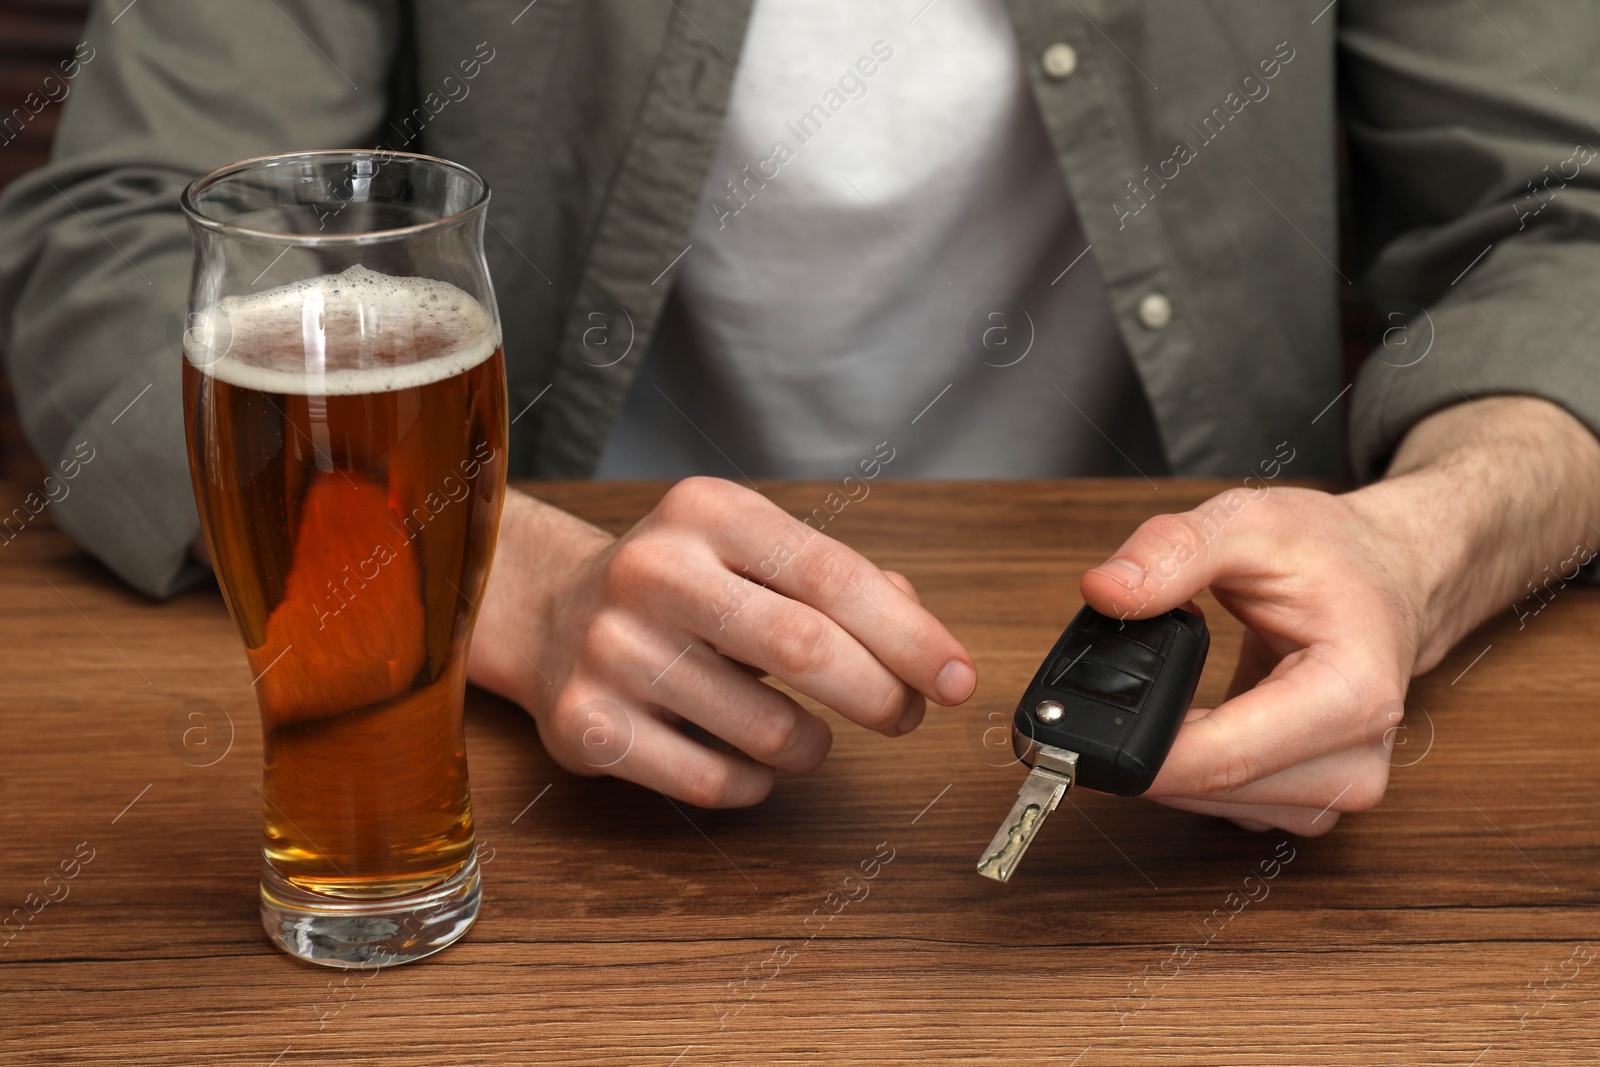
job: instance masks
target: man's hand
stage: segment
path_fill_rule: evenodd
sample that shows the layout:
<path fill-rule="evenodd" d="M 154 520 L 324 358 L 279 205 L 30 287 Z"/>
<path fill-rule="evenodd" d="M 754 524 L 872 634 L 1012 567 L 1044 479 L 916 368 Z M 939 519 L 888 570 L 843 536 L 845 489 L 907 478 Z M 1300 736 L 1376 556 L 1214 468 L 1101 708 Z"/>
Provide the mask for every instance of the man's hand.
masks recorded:
<path fill-rule="evenodd" d="M 1494 612 L 1520 599 L 1527 579 L 1572 558 L 1578 546 L 1600 547 L 1600 443 L 1584 426 L 1552 404 L 1531 398 L 1488 398 L 1448 408 L 1420 422 L 1403 441 L 1384 480 L 1343 496 L 1292 488 L 1229 491 L 1186 514 L 1157 516 L 1142 525 L 1111 560 L 1087 573 L 1080 584 L 1085 600 L 1106 615 L 1144 617 L 1178 607 L 1204 587 L 1247 628 L 1227 700 L 1215 709 L 1193 709 L 1148 796 L 1174 807 L 1223 816 L 1251 829 L 1280 828 L 1310 836 L 1331 830 L 1341 812 L 1365 810 L 1380 802 L 1387 786 L 1393 730 L 1410 678 L 1434 668 L 1454 643 Z"/>
<path fill-rule="evenodd" d="M 927 698 L 949 707 L 970 697 L 977 677 L 969 653 L 919 602 L 909 583 L 783 512 L 759 494 L 725 481 L 696 477 L 675 485 L 653 511 L 619 539 L 514 491 L 508 498 L 497 554 L 469 662 L 470 679 L 528 708 L 553 759 L 576 774 L 612 773 L 703 807 L 741 806 L 759 802 L 771 790 L 776 770 L 805 773 L 818 767 L 832 744 L 829 726 L 759 677 L 766 673 L 861 725 L 893 737 L 914 729 L 923 718 Z"/>

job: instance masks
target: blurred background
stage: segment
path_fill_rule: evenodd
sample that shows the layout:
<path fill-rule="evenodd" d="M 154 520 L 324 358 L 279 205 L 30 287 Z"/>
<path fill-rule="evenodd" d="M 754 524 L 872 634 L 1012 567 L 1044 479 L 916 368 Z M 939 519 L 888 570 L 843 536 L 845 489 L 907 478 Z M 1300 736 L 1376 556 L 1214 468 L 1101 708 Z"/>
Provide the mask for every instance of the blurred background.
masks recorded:
<path fill-rule="evenodd" d="M 46 75 L 59 70 L 58 63 L 70 57 L 76 44 L 80 41 L 89 6 L 88 0 L 0 0 L 0 121 L 12 114 L 30 91 L 36 91 Z M 60 106 L 51 105 L 25 123 L 0 128 L 0 189 L 22 174 L 45 163 L 60 116 Z M 44 471 L 23 437 L 13 404 L 8 377 L 0 372 L 0 478 L 21 479 L 30 484 L 42 480 Z"/>

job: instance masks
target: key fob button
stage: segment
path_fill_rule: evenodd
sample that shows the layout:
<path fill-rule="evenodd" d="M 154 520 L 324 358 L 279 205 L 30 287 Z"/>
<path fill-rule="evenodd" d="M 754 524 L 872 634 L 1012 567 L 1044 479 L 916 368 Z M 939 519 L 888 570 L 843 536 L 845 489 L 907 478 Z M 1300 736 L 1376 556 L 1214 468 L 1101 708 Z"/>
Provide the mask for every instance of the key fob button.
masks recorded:
<path fill-rule="evenodd" d="M 1153 681 L 1160 673 L 1165 658 L 1143 644 L 1111 634 L 1094 633 L 1084 656 L 1085 661 L 1111 667 L 1143 679 Z"/>
<path fill-rule="evenodd" d="M 1173 633 L 1172 624 L 1162 616 L 1144 620 L 1122 620 L 1098 615 L 1086 625 L 1090 630 L 1109 634 L 1141 645 L 1159 656 L 1167 652 Z"/>
<path fill-rule="evenodd" d="M 1053 684 L 1056 688 L 1071 689 L 1089 696 L 1135 709 L 1142 701 L 1150 682 L 1113 667 L 1091 662 L 1084 657 L 1060 674 Z"/>

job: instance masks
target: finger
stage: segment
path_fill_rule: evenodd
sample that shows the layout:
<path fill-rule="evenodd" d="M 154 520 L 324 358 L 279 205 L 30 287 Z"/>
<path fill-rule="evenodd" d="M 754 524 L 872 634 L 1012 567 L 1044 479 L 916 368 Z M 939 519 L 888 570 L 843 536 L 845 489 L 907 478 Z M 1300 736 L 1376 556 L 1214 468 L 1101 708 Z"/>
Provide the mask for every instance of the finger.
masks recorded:
<path fill-rule="evenodd" d="M 1162 795 L 1217 798 L 1322 755 L 1351 747 L 1352 743 L 1367 740 L 1367 728 L 1352 707 L 1379 707 L 1400 697 L 1374 682 L 1358 687 L 1347 679 L 1360 677 L 1354 666 L 1335 667 L 1324 649 L 1314 648 L 1292 653 L 1260 684 L 1206 714 L 1186 720 L 1151 790 Z"/>
<path fill-rule="evenodd" d="M 1390 769 L 1386 748 L 1380 741 L 1360 743 L 1339 751 L 1326 753 L 1227 793 L 1214 796 L 1190 796 L 1191 799 L 1216 799 L 1238 804 L 1314 806 L 1319 810 L 1325 807 L 1344 812 L 1368 811 L 1380 802 L 1386 791 Z"/>
<path fill-rule="evenodd" d="M 912 702 L 912 708 L 903 715 L 898 729 L 901 734 L 909 733 L 922 723 L 927 708 L 925 698 L 918 692 Z M 901 573 L 885 569 L 884 574 L 889 580 L 920 605 L 920 598 L 911 582 Z"/>
<path fill-rule="evenodd" d="M 834 620 L 813 608 L 759 586 L 753 586 L 738 613 L 718 632 L 701 634 L 733 658 L 752 665 L 859 724 L 895 737 L 908 717 L 920 716 L 920 697 Z M 689 628 L 705 622 L 692 610 L 675 621 Z M 680 602 L 664 605 L 667 611 L 676 610 Z"/>
<path fill-rule="evenodd" d="M 786 695 L 765 684 L 704 645 L 694 644 L 676 661 L 632 695 L 670 710 L 761 762 L 791 773 L 806 773 L 818 768 L 832 745 L 832 733 L 827 724 Z"/>
<path fill-rule="evenodd" d="M 794 518 L 752 491 L 724 482 L 703 501 L 684 506 L 684 519 L 712 532 L 712 543 L 728 568 L 820 612 L 838 624 L 892 672 L 930 699 L 950 707 L 969 699 L 976 685 L 976 671 L 969 653 L 937 619 L 865 557 Z M 739 515 L 739 523 L 728 522 L 729 514 Z"/>
<path fill-rule="evenodd" d="M 610 770 L 617 776 L 702 808 L 728 808 L 752 806 L 767 797 L 775 781 L 775 770 L 739 752 L 721 753 L 694 741 L 648 715 L 638 715 L 633 750 Z"/>
<path fill-rule="evenodd" d="M 1235 488 L 1188 512 L 1155 516 L 1147 521 L 1105 562 L 1087 572 L 1079 584 L 1082 595 L 1095 610 L 1114 617 L 1148 617 L 1182 605 L 1221 575 L 1248 576 L 1262 575 L 1275 554 L 1256 523 L 1232 523 L 1230 519 L 1250 503 L 1250 495 Z"/>
<path fill-rule="evenodd" d="M 1230 700 L 1257 685 L 1274 670 L 1281 658 L 1272 651 L 1256 630 L 1246 628 L 1244 633 L 1237 667 L 1227 690 L 1226 699 Z"/>
<path fill-rule="evenodd" d="M 792 567 L 779 573 L 771 584 L 775 590 L 814 608 L 836 622 L 879 661 L 926 698 L 950 707 L 968 700 L 976 686 L 976 669 L 968 652 L 930 612 L 862 556 L 843 545 L 818 537 Z"/>
<path fill-rule="evenodd" d="M 581 689 L 548 726 L 551 736 L 546 737 L 546 724 L 539 724 L 548 749 L 559 749 L 578 763 L 581 773 L 608 773 L 700 807 L 713 808 L 750 806 L 767 797 L 775 779 L 775 770 L 741 753 L 720 753 L 687 737 L 661 721 L 634 701 L 607 696 L 597 689 Z"/>
<path fill-rule="evenodd" d="M 901 573 L 890 570 L 883 570 L 884 576 L 903 592 L 917 603 L 921 604 L 920 598 L 911 582 Z"/>
<path fill-rule="evenodd" d="M 1337 824 L 1340 814 L 1336 809 L 1323 812 L 1313 808 L 1294 806 L 1270 806 L 1239 804 L 1183 798 L 1154 798 L 1158 803 L 1180 810 L 1226 818 L 1250 830 L 1274 828 L 1300 836 L 1313 837 L 1326 833 Z"/>
<path fill-rule="evenodd" d="M 911 698 L 897 725 L 897 736 L 908 734 L 916 729 L 925 719 L 927 704 L 925 698 L 919 693 L 913 691 Z"/>
<path fill-rule="evenodd" d="M 685 721 L 776 768 L 801 773 L 816 769 L 831 746 L 832 736 L 826 724 L 789 697 L 755 679 L 750 668 L 734 662 L 686 634 L 661 625 L 660 617 L 650 612 L 603 611 L 594 617 L 582 665 L 590 678 L 605 679 L 600 688 L 622 692 L 671 727 Z"/>

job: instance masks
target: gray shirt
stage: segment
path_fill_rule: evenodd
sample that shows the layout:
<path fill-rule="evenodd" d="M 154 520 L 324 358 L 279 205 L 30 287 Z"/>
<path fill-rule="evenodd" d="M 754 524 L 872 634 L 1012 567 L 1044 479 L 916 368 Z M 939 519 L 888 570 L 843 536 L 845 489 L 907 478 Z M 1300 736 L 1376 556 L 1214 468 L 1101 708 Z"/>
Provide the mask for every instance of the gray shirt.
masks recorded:
<path fill-rule="evenodd" d="M 1371 478 L 1418 417 L 1466 397 L 1515 392 L 1546 397 L 1600 428 L 1600 379 L 1591 353 L 1592 279 L 1600 275 L 1600 210 L 1590 117 L 1600 113 L 1600 8 L 1551 0 L 1325 1 L 1010 0 L 1008 7 L 1046 133 L 1096 261 L 1117 331 L 1149 399 L 1167 464 L 1174 473 L 1245 478 L 1293 447 L 1292 475 L 1338 475 L 1344 422 L 1356 473 Z M 740 0 L 277 0 L 166 0 L 158 4 L 97 3 L 85 35 L 96 53 L 74 76 L 51 166 L 12 185 L 0 201 L 0 334 L 25 430 L 48 466 L 86 443 L 96 451 L 54 511 L 56 522 L 131 583 L 159 596 L 196 577 L 184 560 L 197 529 L 182 440 L 178 355 L 191 251 L 176 198 L 191 178 L 233 160 L 274 152 L 369 143 L 441 154 L 479 169 L 496 189 L 488 248 L 505 326 L 515 474 L 575 478 L 592 474 L 659 321 L 720 135 L 750 6 Z M 1353 392 L 1340 392 L 1338 299 L 1357 282 L 1410 326 L 1367 359 Z M 594 313 L 638 331 L 631 356 L 608 364 L 589 349 Z M 1355 249 L 1338 248 L 1340 129 L 1347 133 Z M 1038 396 L 1040 419 L 1070 411 L 1054 389 Z"/>
<path fill-rule="evenodd" d="M 596 477 L 669 478 L 708 472 L 730 477 L 840 477 L 885 444 L 895 456 L 884 476 L 988 477 L 1159 474 L 1165 469 L 1160 440 L 1026 77 L 1024 64 L 1002 0 L 970 0 L 929 9 L 910 23 L 925 0 L 758 0 L 748 28 L 728 113 L 676 274 L 676 287 L 601 457 Z"/>

